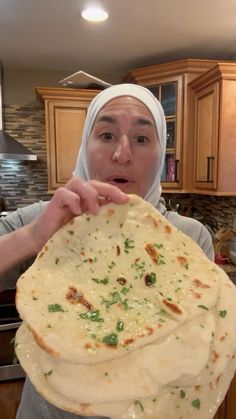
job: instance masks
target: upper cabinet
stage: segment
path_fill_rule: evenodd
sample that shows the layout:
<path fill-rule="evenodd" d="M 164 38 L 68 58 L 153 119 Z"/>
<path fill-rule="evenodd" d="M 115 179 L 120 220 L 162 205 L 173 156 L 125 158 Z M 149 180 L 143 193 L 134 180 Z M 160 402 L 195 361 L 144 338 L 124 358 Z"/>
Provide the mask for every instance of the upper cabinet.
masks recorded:
<path fill-rule="evenodd" d="M 84 124 L 88 107 L 91 101 L 99 92 L 98 90 L 62 88 L 35 88 L 39 99 L 45 103 L 46 140 L 47 144 L 48 185 L 49 192 L 53 191 L 59 187 L 64 186 L 67 181 L 72 177 L 72 173 L 75 167 L 81 141 Z"/>
<path fill-rule="evenodd" d="M 191 118 L 192 133 L 191 135 L 194 141 L 194 147 L 193 184 L 193 192 L 221 195 L 236 195 L 236 64 L 232 63 L 218 63 L 218 64 L 191 83 L 189 87 L 192 91 Z"/>
<path fill-rule="evenodd" d="M 197 77 L 211 68 L 216 64 L 216 61 L 206 60 L 197 60 L 187 59 L 143 68 L 130 71 L 124 82 L 133 82 L 144 86 L 151 90 L 161 103 L 165 114 L 167 126 L 167 148 L 164 168 L 162 175 L 162 185 L 164 190 L 169 191 L 189 191 L 192 185 L 190 175 L 192 171 L 192 162 L 189 158 L 192 151 L 192 145 L 189 133 L 189 111 L 190 101 L 188 88 L 188 84 Z"/>

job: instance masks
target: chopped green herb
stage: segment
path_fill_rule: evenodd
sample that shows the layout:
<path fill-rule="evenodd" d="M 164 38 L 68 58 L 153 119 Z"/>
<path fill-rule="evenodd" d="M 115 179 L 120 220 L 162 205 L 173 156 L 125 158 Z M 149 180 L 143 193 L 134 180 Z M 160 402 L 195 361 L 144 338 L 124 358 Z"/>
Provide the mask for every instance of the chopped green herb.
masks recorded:
<path fill-rule="evenodd" d="M 219 313 L 220 317 L 224 318 L 226 316 L 227 312 L 226 310 L 220 310 Z"/>
<path fill-rule="evenodd" d="M 55 264 L 57 265 L 58 264 L 60 259 L 57 257 L 55 260 Z"/>
<path fill-rule="evenodd" d="M 107 285 L 109 281 L 109 279 L 107 275 L 106 277 L 105 277 L 102 279 L 95 278 L 91 278 L 93 281 L 99 284 L 102 284 Z"/>
<path fill-rule="evenodd" d="M 126 295 L 129 291 L 130 293 L 130 288 L 126 287 L 124 287 L 121 289 L 121 293 L 124 295 Z"/>
<path fill-rule="evenodd" d="M 107 376 L 108 376 L 108 372 L 105 372 L 104 375 Z"/>
<path fill-rule="evenodd" d="M 180 398 L 183 399 L 186 397 L 186 394 L 181 388 L 180 393 Z"/>
<path fill-rule="evenodd" d="M 51 324 L 49 324 L 48 323 L 47 328 L 52 328 Z"/>
<path fill-rule="evenodd" d="M 117 264 L 113 261 L 112 260 L 109 266 L 108 264 L 108 269 L 110 270 Z"/>
<path fill-rule="evenodd" d="M 107 344 L 108 345 L 113 346 L 117 346 L 118 342 L 118 335 L 114 332 L 110 334 L 103 337 L 103 342 Z"/>
<path fill-rule="evenodd" d="M 52 374 L 52 370 L 50 370 L 46 373 L 44 373 L 45 378 L 46 377 L 51 375 Z"/>
<path fill-rule="evenodd" d="M 200 409 L 200 407 L 201 403 L 199 399 L 198 398 L 194 400 L 191 402 L 191 403 L 194 408 Z"/>
<path fill-rule="evenodd" d="M 133 240 L 126 238 L 124 242 L 125 253 L 129 253 L 129 250 L 134 248 L 135 247 L 134 244 L 134 240 Z"/>
<path fill-rule="evenodd" d="M 62 306 L 56 303 L 54 304 L 49 304 L 48 307 L 48 311 L 51 312 L 62 312 L 66 311 L 62 308 Z"/>
<path fill-rule="evenodd" d="M 163 248 L 163 244 L 156 243 L 152 244 L 155 246 L 153 247 L 159 248 L 157 249 Z"/>
<path fill-rule="evenodd" d="M 128 304 L 127 299 L 123 300 L 122 301 L 120 294 L 116 291 L 112 293 L 108 293 L 110 294 L 111 298 L 112 299 L 108 300 L 102 297 L 102 302 L 100 303 L 104 304 L 107 310 L 109 309 L 111 305 L 118 303 L 118 302 L 122 304 L 122 305 L 125 310 L 128 310 Z"/>
<path fill-rule="evenodd" d="M 198 307 L 204 309 L 205 310 L 209 310 L 206 306 L 202 305 L 198 305 Z"/>
<path fill-rule="evenodd" d="M 38 297 L 37 299 L 34 295 L 33 298 L 33 300 L 36 301 L 38 300 Z"/>
<path fill-rule="evenodd" d="M 139 400 L 135 400 L 135 402 L 134 402 L 136 406 L 139 406 L 141 410 L 141 411 L 145 411 L 144 410 L 143 406 Z"/>
<path fill-rule="evenodd" d="M 189 268 L 189 264 L 185 263 L 187 264 L 184 264 L 184 268 L 188 270 Z"/>
<path fill-rule="evenodd" d="M 78 313 L 80 317 L 80 318 L 90 320 L 96 322 L 104 322 L 104 319 L 100 317 L 100 311 L 98 310 L 91 310 L 85 313 Z"/>
<path fill-rule="evenodd" d="M 122 321 L 118 321 L 116 326 L 116 330 L 119 332 L 124 330 L 124 323 Z"/>
<path fill-rule="evenodd" d="M 89 221 L 90 221 L 90 217 L 87 217 L 86 220 Z"/>
<path fill-rule="evenodd" d="M 74 231 L 72 230 L 70 230 L 66 232 L 69 233 L 67 234 L 74 235 Z"/>
<path fill-rule="evenodd" d="M 93 333 L 90 335 L 92 339 L 96 339 L 97 337 L 97 335 Z"/>

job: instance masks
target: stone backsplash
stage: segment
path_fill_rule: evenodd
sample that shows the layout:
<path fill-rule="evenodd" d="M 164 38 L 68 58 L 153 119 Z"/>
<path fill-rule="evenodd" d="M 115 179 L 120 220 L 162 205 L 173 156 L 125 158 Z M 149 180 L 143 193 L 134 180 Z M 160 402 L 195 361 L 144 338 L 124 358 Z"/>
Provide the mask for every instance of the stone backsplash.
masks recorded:
<path fill-rule="evenodd" d="M 47 162 L 46 151 L 45 128 L 45 115 L 43 107 L 25 107 L 8 105 L 4 109 L 4 128 L 6 132 L 28 148 L 38 156 L 38 161 L 32 161 L 0 160 L 0 183 L 2 190 L 2 194 L 6 202 L 7 210 L 10 211 L 23 206 L 42 200 L 48 200 L 50 197 L 47 192 Z"/>
<path fill-rule="evenodd" d="M 2 194 L 6 201 L 8 211 L 42 200 L 49 200 L 51 195 L 47 194 L 47 162 L 46 151 L 45 128 L 45 115 L 43 106 L 36 106 L 32 107 L 7 105 L 4 109 L 4 127 L 6 131 L 16 139 L 35 153 L 38 157 L 37 162 L 31 161 L 27 162 L 4 160 L 0 160 L 0 183 L 2 190 Z M 176 194 L 174 197 L 180 205 L 181 213 L 187 214 L 203 220 L 211 220 L 216 221 L 219 228 L 223 226 L 233 228 L 233 216 L 236 216 L 236 197 L 219 197 L 204 195 Z M 168 206 L 170 198 L 174 199 L 172 194 L 164 194 Z"/>

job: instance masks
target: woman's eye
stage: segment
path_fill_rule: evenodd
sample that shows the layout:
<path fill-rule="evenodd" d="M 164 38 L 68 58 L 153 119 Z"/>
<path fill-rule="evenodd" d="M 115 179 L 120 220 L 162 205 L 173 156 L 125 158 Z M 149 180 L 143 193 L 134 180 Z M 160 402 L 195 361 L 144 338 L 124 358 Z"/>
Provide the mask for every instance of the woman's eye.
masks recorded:
<path fill-rule="evenodd" d="M 148 142 L 148 138 L 144 136 L 140 136 L 136 137 L 136 142 L 140 144 L 144 144 Z"/>
<path fill-rule="evenodd" d="M 111 133 L 105 132 L 107 133 L 103 133 L 101 136 L 101 137 L 104 141 L 108 141 L 112 140 L 113 136 Z"/>

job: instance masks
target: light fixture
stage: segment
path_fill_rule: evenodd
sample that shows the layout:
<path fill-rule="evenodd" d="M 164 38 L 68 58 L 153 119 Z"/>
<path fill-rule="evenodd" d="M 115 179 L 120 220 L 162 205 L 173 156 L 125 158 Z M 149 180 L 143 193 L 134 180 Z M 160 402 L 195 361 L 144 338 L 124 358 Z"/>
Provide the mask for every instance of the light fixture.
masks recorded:
<path fill-rule="evenodd" d="M 100 22 L 106 20 L 108 17 L 108 13 L 104 10 L 100 8 L 95 8 L 90 7 L 90 8 L 85 9 L 81 12 L 81 16 L 86 20 L 94 22 Z"/>

